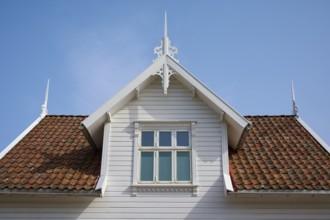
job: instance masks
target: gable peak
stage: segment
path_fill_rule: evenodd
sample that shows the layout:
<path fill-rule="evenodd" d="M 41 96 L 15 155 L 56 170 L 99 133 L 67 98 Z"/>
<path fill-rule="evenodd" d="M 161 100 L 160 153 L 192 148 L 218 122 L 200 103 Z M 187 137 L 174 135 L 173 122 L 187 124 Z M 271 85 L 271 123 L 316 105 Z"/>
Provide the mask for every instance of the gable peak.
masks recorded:
<path fill-rule="evenodd" d="M 162 40 L 161 41 L 161 45 L 154 48 L 154 53 L 158 55 L 157 56 L 158 58 L 164 55 L 167 55 L 171 57 L 177 61 L 174 56 L 178 53 L 178 49 L 175 47 L 171 45 L 171 42 L 168 36 L 167 25 L 167 14 L 165 11 L 164 28 L 164 35 Z"/>

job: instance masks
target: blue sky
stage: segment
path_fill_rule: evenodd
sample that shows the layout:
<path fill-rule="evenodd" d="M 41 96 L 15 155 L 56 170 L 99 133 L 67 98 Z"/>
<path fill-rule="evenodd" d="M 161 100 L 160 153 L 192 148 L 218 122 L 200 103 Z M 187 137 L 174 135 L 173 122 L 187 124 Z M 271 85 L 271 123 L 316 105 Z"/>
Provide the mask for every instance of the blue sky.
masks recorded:
<path fill-rule="evenodd" d="M 293 79 L 295 84 L 296 97 L 302 119 L 310 125 L 326 142 L 330 143 L 329 95 L 330 91 L 330 1 L 280 1 L 227 1 L 215 0 L 145 1 L 61 0 L 35 1 L 1 0 L 0 5 L 0 70 L 1 76 L 0 99 L 1 103 L 0 126 L 0 150 L 6 146 L 40 115 L 47 79 L 51 79 L 48 108 L 49 114 L 90 114 L 110 98 L 131 80 L 149 66 L 156 57 L 153 53 L 153 48 L 159 45 L 163 34 L 164 10 L 168 13 L 168 30 L 172 44 L 179 49 L 178 59 L 180 63 L 243 115 L 286 115 L 292 112 L 290 86 Z"/>

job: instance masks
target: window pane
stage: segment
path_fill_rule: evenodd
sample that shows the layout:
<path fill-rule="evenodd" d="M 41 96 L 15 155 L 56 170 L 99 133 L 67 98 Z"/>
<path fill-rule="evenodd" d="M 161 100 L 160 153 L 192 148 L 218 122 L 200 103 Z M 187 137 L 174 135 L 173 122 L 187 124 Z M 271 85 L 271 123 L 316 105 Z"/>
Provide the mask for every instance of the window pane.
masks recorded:
<path fill-rule="evenodd" d="M 154 156 L 153 158 L 154 153 L 152 152 L 141 152 L 141 170 L 140 177 L 141 181 L 153 181 L 153 170 L 154 164 L 153 166 L 154 160 Z"/>
<path fill-rule="evenodd" d="M 177 152 L 177 180 L 180 181 L 189 181 L 190 179 L 190 152 Z"/>
<path fill-rule="evenodd" d="M 159 181 L 171 181 L 172 179 L 172 163 L 171 152 L 159 152 Z"/>
<path fill-rule="evenodd" d="M 172 146 L 171 139 L 171 132 L 169 131 L 162 131 L 160 132 L 159 133 L 159 146 Z"/>
<path fill-rule="evenodd" d="M 154 132 L 152 131 L 143 131 L 142 134 L 141 142 L 141 146 L 154 146 Z"/>
<path fill-rule="evenodd" d="M 185 146 L 189 147 L 189 132 L 187 131 L 179 131 L 176 133 L 177 139 L 177 146 Z"/>

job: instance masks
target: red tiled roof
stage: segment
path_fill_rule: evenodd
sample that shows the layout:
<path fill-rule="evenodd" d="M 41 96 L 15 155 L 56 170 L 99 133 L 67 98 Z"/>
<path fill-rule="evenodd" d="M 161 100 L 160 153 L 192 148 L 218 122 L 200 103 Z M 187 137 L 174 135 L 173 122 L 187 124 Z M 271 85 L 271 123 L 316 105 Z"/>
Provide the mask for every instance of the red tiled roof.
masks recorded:
<path fill-rule="evenodd" d="M 249 131 L 244 143 L 240 149 L 229 153 L 230 163 L 230 173 L 236 191 L 243 190 L 330 190 L 330 155 L 298 121 L 294 116 L 247 116 L 246 118 L 252 123 L 252 127 Z"/>
<path fill-rule="evenodd" d="M 47 116 L 33 129 L 13 148 L 0 160 L 0 190 L 30 191 L 43 190 L 61 192 L 90 192 L 94 191 L 99 178 L 100 170 L 101 153 L 92 148 L 79 128 L 81 122 L 87 116 Z"/>
<path fill-rule="evenodd" d="M 330 190 L 330 155 L 293 116 L 246 116 L 248 120 L 252 122 L 252 127 L 248 133 L 244 143 L 240 149 L 230 151 L 230 172 L 233 183 L 236 190 Z M 101 152 L 94 149 L 88 142 L 79 127 L 81 122 L 87 116 L 47 116 L 32 130 L 10 151 L 0 160 L 0 191 L 29 191 L 38 192 L 42 191 L 53 192 L 94 192 L 100 173 Z"/>

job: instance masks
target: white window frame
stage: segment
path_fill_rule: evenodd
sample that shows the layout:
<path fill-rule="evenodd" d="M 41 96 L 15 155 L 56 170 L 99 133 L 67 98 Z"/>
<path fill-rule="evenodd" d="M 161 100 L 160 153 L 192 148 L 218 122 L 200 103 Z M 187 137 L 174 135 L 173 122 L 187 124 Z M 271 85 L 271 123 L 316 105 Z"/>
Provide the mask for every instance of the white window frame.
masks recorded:
<path fill-rule="evenodd" d="M 139 162 L 138 163 L 138 183 L 151 183 L 155 184 L 159 183 L 178 184 L 182 183 L 191 184 L 192 182 L 192 157 L 191 150 L 192 152 L 191 139 L 191 130 L 185 129 L 186 130 L 179 129 L 181 130 L 173 130 L 175 129 L 170 130 L 166 128 L 167 129 L 141 129 L 139 133 L 138 158 Z M 190 171 L 189 175 L 191 179 L 186 181 L 181 181 L 177 179 L 177 152 L 189 152 L 190 164 Z M 143 181 L 140 179 L 141 169 L 141 156 L 142 152 L 154 152 L 153 167 L 153 181 Z M 163 181 L 159 180 L 159 156 L 160 152 L 171 152 L 171 181 Z M 153 130 L 154 134 L 154 147 L 146 146 L 142 146 L 142 132 L 148 132 Z M 177 131 L 184 132 L 188 132 L 188 146 L 177 146 Z M 160 132 L 171 132 L 171 146 L 160 146 Z"/>
<path fill-rule="evenodd" d="M 193 196 L 197 196 L 196 161 L 196 156 L 195 132 L 196 122 L 188 121 L 138 121 L 134 123 L 134 148 L 133 171 L 132 196 L 136 196 L 141 192 L 187 192 L 192 193 Z M 177 152 L 190 152 L 190 181 L 177 181 L 177 168 L 176 164 Z M 154 152 L 153 177 L 153 181 L 140 181 L 140 176 L 141 172 L 140 168 L 141 158 L 141 152 Z M 159 181 L 158 169 L 159 163 L 159 152 L 171 152 L 172 172 L 172 177 L 171 181 Z M 142 138 L 142 131 L 154 131 L 154 147 L 147 146 L 145 147 L 141 146 Z M 172 144 L 170 147 L 164 146 L 159 146 L 159 132 L 163 131 L 171 131 L 171 140 Z M 189 146 L 176 146 L 177 144 L 176 136 L 179 131 L 189 132 Z"/>

